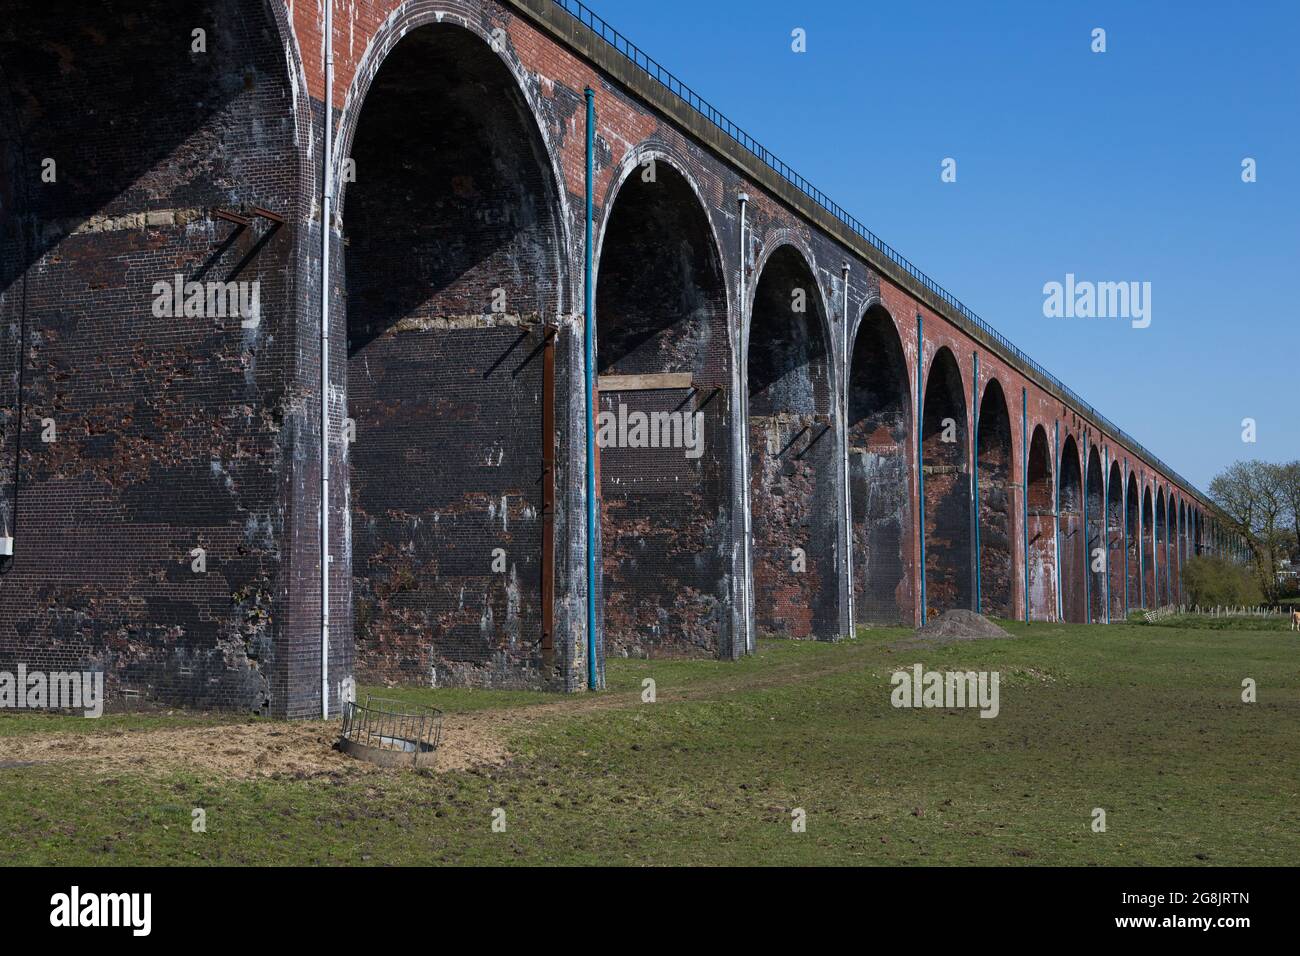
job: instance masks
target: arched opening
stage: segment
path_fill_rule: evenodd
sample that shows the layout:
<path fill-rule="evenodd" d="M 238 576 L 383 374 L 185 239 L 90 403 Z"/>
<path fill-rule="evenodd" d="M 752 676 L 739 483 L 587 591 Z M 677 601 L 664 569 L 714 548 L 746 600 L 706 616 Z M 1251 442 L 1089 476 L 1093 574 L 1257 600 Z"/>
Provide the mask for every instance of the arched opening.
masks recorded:
<path fill-rule="evenodd" d="M 1083 516 L 1083 495 L 1081 453 L 1073 435 L 1068 435 L 1062 445 L 1060 466 L 1060 488 L 1058 497 L 1060 554 L 1061 568 L 1062 616 L 1065 621 L 1076 623 L 1087 622 L 1086 581 L 1086 546 Z"/>
<path fill-rule="evenodd" d="M 979 599 L 981 613 L 1009 619 L 1014 613 L 1014 554 L 1011 497 L 1012 432 L 1005 396 L 999 382 L 992 378 L 986 386 L 980 405 L 977 432 L 979 549 L 980 560 Z"/>
<path fill-rule="evenodd" d="M 910 623 L 914 620 L 911 470 L 912 454 L 910 385 L 905 357 L 893 319 L 883 307 L 874 304 L 862 317 L 854 340 L 847 400 L 848 416 L 846 432 L 849 455 L 853 545 L 854 619 L 865 623 Z"/>
<path fill-rule="evenodd" d="M 1046 430 L 1040 424 L 1034 428 L 1030 444 L 1027 466 L 1028 535 L 1029 605 L 1031 619 L 1047 621 L 1056 620 L 1055 570 L 1056 566 L 1056 541 L 1054 519 L 1051 453 Z"/>
<path fill-rule="evenodd" d="M 1107 481 L 1106 530 L 1107 538 L 1107 572 L 1109 603 L 1109 620 L 1117 622 L 1124 619 L 1126 577 L 1125 579 L 1124 522 L 1123 493 L 1124 489 L 1121 471 L 1118 461 L 1111 462 Z"/>
<path fill-rule="evenodd" d="M 965 396 L 960 369 L 953 352 L 941 346 L 931 362 L 925 388 L 922 430 L 922 459 L 924 476 L 926 605 L 930 612 L 938 613 L 955 608 L 971 609 L 973 603 L 973 584 L 970 483 Z"/>
<path fill-rule="evenodd" d="M 364 681 L 505 686 L 531 685 L 555 679 L 543 649 L 542 588 L 544 444 L 544 405 L 554 398 L 545 386 L 546 322 L 559 312 L 560 212 L 541 134 L 512 75 L 485 40 L 458 26 L 429 25 L 414 29 L 395 45 L 378 70 L 362 105 L 350 151 L 358 173 L 343 196 L 347 319 L 347 399 L 356 437 L 348 448 L 354 614 L 359 679 Z"/>
<path fill-rule="evenodd" d="M 1106 546 L 1103 533 L 1105 505 L 1103 471 L 1099 451 L 1095 445 L 1091 445 L 1088 452 L 1086 521 L 1087 525 L 1086 545 L 1088 616 L 1088 622 L 1104 621 L 1106 576 L 1105 572 Z"/>
<path fill-rule="evenodd" d="M 793 637 L 834 636 L 838 623 L 837 550 L 839 474 L 831 413 L 828 352 L 824 334 L 825 316 L 820 291 L 806 259 L 791 245 L 782 245 L 767 258 L 755 289 L 747 355 L 748 401 L 754 614 L 758 632 Z"/>
<path fill-rule="evenodd" d="M 729 485 L 731 401 L 727 298 L 720 260 L 705 210 L 684 175 L 661 156 L 653 165 L 634 169 L 619 187 L 607 214 L 596 277 L 597 365 L 600 375 L 598 439 L 601 495 L 605 642 L 608 654 L 637 656 L 736 655 L 745 649 L 733 643 L 729 628 L 730 549 L 724 537 L 731 523 Z"/>
<path fill-rule="evenodd" d="M 1183 575 L 1190 552 L 1189 542 L 1190 538 L 1190 532 L 1188 524 L 1189 512 L 1185 501 L 1180 500 L 1179 505 L 1179 569 L 1177 594 L 1180 604 L 1184 599 Z"/>
<path fill-rule="evenodd" d="M 1169 570 L 1167 513 L 1164 489 L 1160 488 L 1157 493 L 1155 508 L 1155 539 L 1156 581 L 1155 606 L 1160 607 L 1168 603 L 1168 586 Z"/>
<path fill-rule="evenodd" d="M 1141 533 L 1142 565 L 1143 582 L 1142 591 L 1142 606 L 1146 608 L 1155 608 L 1158 603 L 1156 596 L 1156 580 L 1154 510 L 1150 485 L 1143 489 Z"/>
<path fill-rule="evenodd" d="M 1126 485 L 1126 515 L 1125 522 L 1127 557 L 1127 569 L 1126 600 L 1129 608 L 1144 607 L 1145 603 L 1141 571 L 1141 542 L 1139 521 L 1140 507 L 1140 496 L 1135 472 L 1130 471 Z"/>

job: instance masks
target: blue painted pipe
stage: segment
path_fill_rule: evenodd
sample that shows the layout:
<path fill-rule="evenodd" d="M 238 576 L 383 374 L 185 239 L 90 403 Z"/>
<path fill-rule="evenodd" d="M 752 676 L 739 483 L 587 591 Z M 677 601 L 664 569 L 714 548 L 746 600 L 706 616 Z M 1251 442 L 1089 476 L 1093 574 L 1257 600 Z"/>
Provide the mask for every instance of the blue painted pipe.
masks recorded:
<path fill-rule="evenodd" d="M 917 319 L 918 361 L 917 388 L 917 421 L 916 425 L 919 504 L 919 532 L 920 554 L 919 570 L 920 584 L 920 622 L 923 627 L 926 622 L 926 570 L 925 547 L 925 508 L 923 458 L 924 386 L 925 376 L 922 325 L 922 316 L 918 312 Z"/>
<path fill-rule="evenodd" d="M 593 89 L 586 88 L 585 260 L 584 267 L 584 365 L 586 408 L 586 491 L 587 629 L 588 689 L 596 689 L 600 685 L 596 657 L 596 601 L 597 573 L 595 557 L 597 552 L 597 498 L 595 477 L 594 422 L 594 318 L 592 285 L 593 273 L 593 182 L 595 114 Z"/>
<path fill-rule="evenodd" d="M 1027 472 L 1028 440 L 1027 435 L 1027 389 L 1022 386 L 1022 505 L 1023 517 L 1022 526 L 1024 550 L 1023 554 L 1024 576 L 1024 614 L 1026 623 L 1030 622 L 1030 581 L 1029 556 L 1028 511 Z"/>
<path fill-rule="evenodd" d="M 972 388 L 974 432 L 973 451 L 973 491 L 972 498 L 974 533 L 975 606 L 974 610 L 978 613 L 982 611 L 981 578 L 981 560 L 978 459 L 979 445 L 979 368 L 978 353 L 973 353 L 973 384 Z"/>

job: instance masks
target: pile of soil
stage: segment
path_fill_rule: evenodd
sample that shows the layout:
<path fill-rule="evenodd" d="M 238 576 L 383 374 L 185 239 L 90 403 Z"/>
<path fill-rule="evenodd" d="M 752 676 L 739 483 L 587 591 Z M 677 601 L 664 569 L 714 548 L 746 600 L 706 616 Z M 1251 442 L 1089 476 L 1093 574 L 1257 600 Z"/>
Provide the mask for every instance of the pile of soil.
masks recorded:
<path fill-rule="evenodd" d="M 1007 638 L 1012 638 L 1010 634 L 981 614 L 969 610 L 953 609 L 929 620 L 927 624 L 915 631 L 917 637 L 946 642 L 950 641 Z"/>

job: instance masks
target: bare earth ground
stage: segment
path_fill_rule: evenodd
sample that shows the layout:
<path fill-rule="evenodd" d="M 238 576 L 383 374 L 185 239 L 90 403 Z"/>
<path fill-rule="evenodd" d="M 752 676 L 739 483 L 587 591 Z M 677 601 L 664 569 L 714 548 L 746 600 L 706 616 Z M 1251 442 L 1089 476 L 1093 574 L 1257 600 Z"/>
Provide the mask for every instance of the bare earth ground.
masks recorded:
<path fill-rule="evenodd" d="M 339 721 L 255 721 L 198 727 L 134 729 L 83 733 L 40 733 L 0 737 L 0 767 L 57 764 L 98 775 L 128 772 L 159 776 L 178 771 L 231 780 L 286 777 L 300 779 L 326 775 L 388 772 L 334 749 L 340 730 Z M 568 698 L 540 705 L 445 714 L 435 771 L 443 772 L 506 764 L 511 756 L 507 741 L 510 733 L 553 718 L 637 705 L 640 693 L 610 692 Z M 788 680 L 787 668 L 701 688 L 685 689 L 661 695 L 664 701 L 699 699 L 717 692 L 776 686 Z M 847 665 L 800 669 L 804 679 L 853 668 Z"/>

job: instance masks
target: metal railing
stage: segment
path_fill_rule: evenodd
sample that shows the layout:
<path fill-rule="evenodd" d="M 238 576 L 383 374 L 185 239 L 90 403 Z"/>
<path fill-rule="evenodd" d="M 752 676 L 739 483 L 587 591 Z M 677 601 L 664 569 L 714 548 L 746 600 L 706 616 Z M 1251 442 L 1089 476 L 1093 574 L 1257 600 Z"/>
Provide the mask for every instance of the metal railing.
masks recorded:
<path fill-rule="evenodd" d="M 1208 498 L 1197 488 L 1061 381 L 864 225 L 762 145 L 670 72 L 607 23 L 579 0 L 551 0 L 557 5 L 651 78 L 663 86 L 718 128 L 749 153 L 900 268 L 964 319 L 993 339 L 1017 361 L 1051 384 L 1107 432 L 1128 444 L 1167 476 L 1208 502 Z"/>

